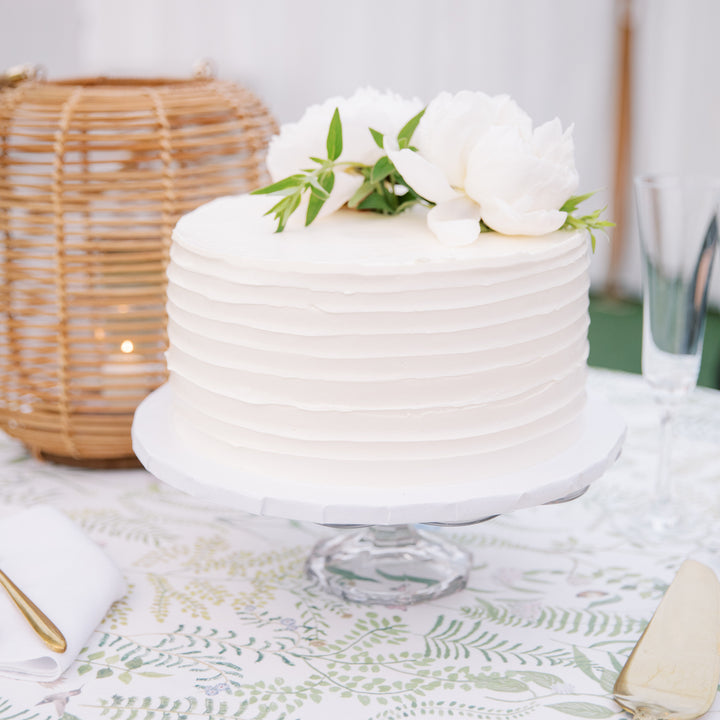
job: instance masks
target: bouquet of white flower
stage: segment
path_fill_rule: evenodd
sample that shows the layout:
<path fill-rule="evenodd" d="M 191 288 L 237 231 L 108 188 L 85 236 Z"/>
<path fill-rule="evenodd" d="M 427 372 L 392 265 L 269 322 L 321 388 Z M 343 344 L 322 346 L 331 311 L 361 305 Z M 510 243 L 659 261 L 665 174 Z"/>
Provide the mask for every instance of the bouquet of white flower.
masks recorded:
<path fill-rule="evenodd" d="M 595 244 L 593 232 L 613 224 L 600 218 L 600 209 L 582 217 L 573 215 L 580 203 L 591 195 L 574 196 L 578 183 L 571 126 L 564 133 L 557 118 L 533 129 L 530 117 L 507 95 L 492 97 L 480 92 L 442 93 L 422 109 L 418 100 L 405 100 L 393 94 L 363 88 L 347 99 L 334 98 L 308 109 L 299 122 L 284 126 L 270 144 L 267 161 L 273 183 L 254 192 L 282 196 L 269 212 L 277 218 L 279 231 L 283 231 L 294 212 L 302 207 L 306 225 L 342 207 L 394 215 L 417 203 L 431 207 L 427 215 L 428 226 L 441 242 L 451 245 L 465 245 L 476 241 L 481 232 L 492 231 L 506 235 L 543 235 L 562 228 L 587 228 Z"/>

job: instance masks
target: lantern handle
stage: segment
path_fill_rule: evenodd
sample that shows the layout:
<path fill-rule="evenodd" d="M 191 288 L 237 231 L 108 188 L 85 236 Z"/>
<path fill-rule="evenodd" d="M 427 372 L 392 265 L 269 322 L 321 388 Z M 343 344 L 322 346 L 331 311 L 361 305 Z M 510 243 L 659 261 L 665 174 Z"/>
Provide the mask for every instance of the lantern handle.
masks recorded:
<path fill-rule="evenodd" d="M 216 78 L 216 69 L 215 64 L 210 58 L 203 58 L 196 61 L 193 65 L 193 77 L 197 80 L 212 80 Z"/>
<path fill-rule="evenodd" d="M 25 81 L 43 79 L 45 76 L 45 70 L 42 65 L 22 64 L 10 67 L 0 74 L 0 89 L 7 87 L 13 87 Z"/>

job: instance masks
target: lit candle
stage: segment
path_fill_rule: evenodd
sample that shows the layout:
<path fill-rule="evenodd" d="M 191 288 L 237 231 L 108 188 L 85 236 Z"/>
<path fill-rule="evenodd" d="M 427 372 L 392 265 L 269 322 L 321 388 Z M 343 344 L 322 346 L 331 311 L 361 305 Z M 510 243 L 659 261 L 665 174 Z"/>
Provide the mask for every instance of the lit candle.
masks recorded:
<path fill-rule="evenodd" d="M 119 345 L 120 352 L 111 354 L 107 362 L 102 365 L 103 380 L 104 378 L 102 393 L 104 397 L 122 397 L 128 395 L 138 394 L 152 388 L 151 377 L 157 374 L 157 368 L 152 362 L 145 362 L 143 357 L 135 351 L 134 342 L 129 339 L 125 339 Z"/>

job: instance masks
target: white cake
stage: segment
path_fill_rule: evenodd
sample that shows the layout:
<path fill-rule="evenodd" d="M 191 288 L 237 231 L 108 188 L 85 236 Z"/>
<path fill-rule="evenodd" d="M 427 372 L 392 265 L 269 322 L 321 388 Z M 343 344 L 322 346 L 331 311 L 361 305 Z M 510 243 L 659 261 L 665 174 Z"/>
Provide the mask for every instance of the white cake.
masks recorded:
<path fill-rule="evenodd" d="M 585 399 L 589 245 L 586 232 L 556 232 L 538 237 L 509 237 L 484 232 L 478 241 L 462 247 L 445 246 L 427 229 L 423 207 L 392 217 L 343 209 L 305 228 L 276 233 L 273 219 L 262 214 L 272 202 L 267 197 L 245 196 L 218 199 L 181 218 L 175 230 L 168 273 L 169 365 L 175 428 L 189 447 L 254 475 L 339 484 L 412 486 L 423 483 L 449 483 L 488 478 L 529 467 L 569 447 L 579 435 Z"/>

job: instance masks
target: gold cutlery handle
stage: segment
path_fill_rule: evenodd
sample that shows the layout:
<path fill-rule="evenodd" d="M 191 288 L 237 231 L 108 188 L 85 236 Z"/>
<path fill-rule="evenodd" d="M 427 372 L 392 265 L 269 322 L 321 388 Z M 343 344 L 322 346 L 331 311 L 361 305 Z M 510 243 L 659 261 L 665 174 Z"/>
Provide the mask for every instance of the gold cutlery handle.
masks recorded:
<path fill-rule="evenodd" d="M 26 596 L 4 572 L 0 569 L 0 583 L 37 634 L 52 651 L 59 653 L 65 652 L 67 645 L 65 638 L 61 632 L 43 612 Z"/>

